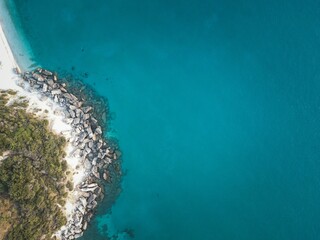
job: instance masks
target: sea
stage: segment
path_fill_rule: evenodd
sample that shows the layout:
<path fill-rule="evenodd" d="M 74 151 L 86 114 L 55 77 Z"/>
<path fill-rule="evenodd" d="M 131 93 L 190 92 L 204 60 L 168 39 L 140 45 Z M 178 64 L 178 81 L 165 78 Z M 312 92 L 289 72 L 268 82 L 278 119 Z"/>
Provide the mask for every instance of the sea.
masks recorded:
<path fill-rule="evenodd" d="M 62 74 L 69 73 L 80 79 L 99 95 L 108 98 L 110 114 L 107 136 L 117 138 L 122 154 L 122 169 L 121 192 L 111 206 L 106 200 L 100 204 L 96 215 L 81 240 L 308 240 L 320 240 L 320 2 L 316 0 L 142 0 L 0 0 L 5 2 L 21 40 L 30 47 L 32 54 L 27 57 L 34 64 L 23 67 L 30 68 L 39 65 Z M 27 54 L 18 50 L 14 50 L 18 60 Z"/>

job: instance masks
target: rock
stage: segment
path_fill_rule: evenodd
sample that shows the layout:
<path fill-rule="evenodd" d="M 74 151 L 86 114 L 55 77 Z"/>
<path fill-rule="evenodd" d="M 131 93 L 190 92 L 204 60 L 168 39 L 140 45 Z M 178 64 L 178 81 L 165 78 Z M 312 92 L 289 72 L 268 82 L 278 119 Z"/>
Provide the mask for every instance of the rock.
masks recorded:
<path fill-rule="evenodd" d="M 100 179 L 100 175 L 99 172 L 92 172 L 93 176 L 97 178 L 98 179 Z"/>
<path fill-rule="evenodd" d="M 40 97 L 40 101 L 45 101 L 49 98 L 48 97 L 43 95 Z"/>
<path fill-rule="evenodd" d="M 79 233 L 78 233 L 74 235 L 74 238 L 79 238 L 83 236 L 83 232 Z"/>
<path fill-rule="evenodd" d="M 83 191 L 82 196 L 86 198 L 90 197 L 90 193 L 86 192 L 84 192 Z"/>
<path fill-rule="evenodd" d="M 86 128 L 86 132 L 87 132 L 89 136 L 92 136 L 93 133 L 91 127 L 90 126 Z"/>
<path fill-rule="evenodd" d="M 90 204 L 91 203 L 96 199 L 96 195 L 94 194 L 90 194 L 90 195 L 87 200 L 87 203 Z"/>
<path fill-rule="evenodd" d="M 54 85 L 54 81 L 50 79 L 50 80 L 47 81 L 47 84 L 52 87 Z"/>
<path fill-rule="evenodd" d="M 105 163 L 106 163 L 110 164 L 112 161 L 112 159 L 107 157 L 105 158 L 104 159 Z"/>
<path fill-rule="evenodd" d="M 92 173 L 98 173 L 98 169 L 97 166 L 93 166 L 92 171 Z"/>
<path fill-rule="evenodd" d="M 79 199 L 84 207 L 87 205 L 87 199 L 86 201 L 85 197 L 80 197 Z M 90 195 L 89 194 L 89 196 L 90 196 Z"/>
<path fill-rule="evenodd" d="M 99 123 L 98 122 L 94 117 L 91 117 L 91 121 L 95 124 Z"/>
<path fill-rule="evenodd" d="M 97 136 L 94 134 L 92 134 L 92 138 L 91 136 L 92 140 L 96 141 L 97 140 Z"/>
<path fill-rule="evenodd" d="M 97 144 L 97 149 L 100 149 L 101 148 L 103 144 L 102 145 L 102 141 L 99 141 Z"/>
<path fill-rule="evenodd" d="M 78 118 L 74 118 L 73 120 L 73 124 L 76 125 L 80 123 L 80 119 Z"/>
<path fill-rule="evenodd" d="M 43 74 L 49 76 L 53 75 L 53 73 L 49 71 L 44 69 L 42 72 Z"/>
<path fill-rule="evenodd" d="M 76 110 L 78 108 L 72 105 L 69 105 L 69 108 L 72 110 Z"/>
<path fill-rule="evenodd" d="M 83 102 L 77 100 L 76 102 L 76 106 L 79 108 L 81 108 L 83 104 Z"/>
<path fill-rule="evenodd" d="M 78 205 L 77 207 L 80 212 L 84 215 L 85 213 L 85 209 L 83 205 Z"/>
<path fill-rule="evenodd" d="M 85 159 L 84 164 L 85 169 L 90 170 L 92 166 L 89 160 Z"/>
<path fill-rule="evenodd" d="M 84 107 L 83 109 L 84 113 L 86 113 L 90 112 L 93 108 L 89 106 L 90 107 Z"/>
<path fill-rule="evenodd" d="M 37 79 L 35 80 L 43 82 L 44 80 L 44 78 L 40 75 L 36 73 L 32 73 L 34 74 L 32 75 L 34 79 Z"/>
<path fill-rule="evenodd" d="M 83 187 L 92 188 L 98 187 L 98 184 L 96 183 L 92 183 L 90 184 L 84 184 Z"/>
<path fill-rule="evenodd" d="M 65 93 L 62 95 L 66 98 L 71 100 L 72 98 L 70 94 L 69 93 Z M 71 107 L 71 106 L 70 105 L 70 107 Z"/>
<path fill-rule="evenodd" d="M 83 223 L 83 230 L 85 231 L 87 228 L 87 222 L 85 220 Z"/>
<path fill-rule="evenodd" d="M 88 220 L 89 222 L 92 217 L 93 217 L 93 213 L 91 212 L 86 215 L 86 216 Z"/>
<path fill-rule="evenodd" d="M 78 109 L 75 110 L 75 111 L 78 118 L 81 118 L 83 114 L 82 110 Z"/>
<path fill-rule="evenodd" d="M 47 92 L 48 88 L 48 85 L 47 84 L 43 84 L 43 90 L 42 88 L 43 92 Z"/>
<path fill-rule="evenodd" d="M 37 84 L 36 83 L 33 87 L 36 89 L 42 88 L 41 87 L 41 85 Z"/>
<path fill-rule="evenodd" d="M 106 170 L 103 174 L 103 179 L 107 181 L 109 178 L 109 176 Z"/>
<path fill-rule="evenodd" d="M 80 189 L 82 190 L 80 191 L 87 192 L 92 192 L 98 187 L 85 187 Z"/>
<path fill-rule="evenodd" d="M 97 206 L 97 202 L 95 201 L 94 200 L 91 204 L 93 209 L 94 208 Z"/>
<path fill-rule="evenodd" d="M 88 120 L 90 118 L 90 114 L 84 114 L 83 118 L 84 120 Z"/>
<path fill-rule="evenodd" d="M 72 100 L 77 101 L 78 101 L 78 98 L 74 95 L 70 93 L 71 94 L 69 94 Z"/>
<path fill-rule="evenodd" d="M 102 133 L 101 127 L 100 126 L 96 128 L 95 133 L 99 135 L 103 134 Z"/>
<path fill-rule="evenodd" d="M 102 190 L 99 186 L 95 191 L 95 193 L 99 196 L 101 194 Z"/>
<path fill-rule="evenodd" d="M 75 112 L 70 109 L 69 112 L 71 117 L 73 118 L 77 117 L 76 116 Z"/>
<path fill-rule="evenodd" d="M 88 147 L 85 147 L 85 150 L 88 154 L 91 153 L 92 150 Z"/>
<path fill-rule="evenodd" d="M 67 93 L 67 91 L 64 87 L 60 87 L 60 90 L 65 93 Z"/>
<path fill-rule="evenodd" d="M 60 89 L 56 89 L 58 90 L 53 90 L 52 89 L 51 94 L 56 95 L 58 95 L 62 93 Z"/>

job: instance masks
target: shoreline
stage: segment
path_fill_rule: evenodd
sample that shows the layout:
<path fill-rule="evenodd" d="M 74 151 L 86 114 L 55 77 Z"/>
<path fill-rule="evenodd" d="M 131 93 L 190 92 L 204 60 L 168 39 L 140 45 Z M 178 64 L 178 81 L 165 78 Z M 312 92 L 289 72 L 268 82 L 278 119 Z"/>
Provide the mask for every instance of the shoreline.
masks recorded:
<path fill-rule="evenodd" d="M 30 69 L 30 66 L 35 65 L 35 62 L 32 60 L 34 56 L 30 45 L 26 38 L 25 34 L 23 30 L 20 26 L 20 20 L 17 16 L 15 5 L 14 1 L 1 1 L 0 6 L 0 23 L 2 31 L 8 40 L 7 42 L 13 57 L 14 57 L 15 61 L 19 67 L 22 71 Z"/>
<path fill-rule="evenodd" d="M 0 89 L 6 90 L 11 89 L 17 91 L 16 97 L 25 97 L 29 104 L 27 108 L 27 112 L 34 113 L 37 117 L 47 119 L 49 122 L 50 130 L 57 134 L 62 135 L 66 138 L 67 142 L 65 159 L 68 164 L 68 169 L 72 175 L 73 189 L 68 195 L 66 199 L 66 205 L 62 207 L 67 219 L 67 225 L 54 235 L 60 239 L 74 239 L 82 236 L 83 232 L 87 229 L 87 225 L 93 215 L 93 211 L 97 205 L 97 201 L 103 197 L 101 181 L 109 179 L 107 168 L 111 161 L 116 160 L 118 157 L 111 148 L 107 145 L 102 136 L 102 132 L 101 128 L 90 114 L 90 110 L 82 110 L 80 100 L 75 97 L 72 101 L 67 100 L 62 94 L 61 90 L 66 93 L 68 91 L 59 83 L 56 75 L 46 70 L 38 69 L 32 72 L 26 72 L 21 75 L 21 71 L 15 59 L 2 27 L 0 23 Z M 59 89 L 51 90 L 48 81 L 53 82 Z M 96 124 L 93 132 L 91 129 L 91 124 Z M 41 84 L 41 89 L 36 87 Z M 58 101 L 63 98 L 65 101 Z M 73 107 L 79 103 L 79 106 Z M 80 144 L 83 148 L 79 147 Z"/>
<path fill-rule="evenodd" d="M 71 134 L 70 132 L 72 128 L 65 123 L 63 121 L 62 117 L 55 114 L 60 108 L 54 104 L 54 102 L 47 101 L 43 101 L 39 100 L 39 95 L 35 93 L 28 92 L 18 85 L 22 83 L 22 78 L 17 74 L 21 71 L 14 57 L 6 37 L 0 23 L 0 63 L 1 61 L 0 70 L 0 89 L 8 90 L 11 89 L 18 92 L 15 98 L 20 96 L 25 97 L 29 104 L 27 108 L 27 112 L 35 113 L 35 110 L 41 109 L 41 111 L 37 111 L 36 115 L 38 117 L 47 119 L 49 122 L 50 130 L 59 135 L 61 134 L 65 137 L 67 141 L 71 139 Z M 74 174 L 76 171 L 77 161 L 69 156 L 72 151 L 72 146 L 69 144 L 67 144 L 66 149 L 67 156 L 65 160 L 67 160 L 70 169 Z M 78 184 L 83 178 L 85 172 L 83 172 L 72 178 L 73 184 Z M 70 195 L 67 200 L 67 205 L 66 214 L 69 215 L 72 210 L 72 205 L 69 203 L 73 201 Z M 16 68 L 18 71 L 14 72 Z"/>

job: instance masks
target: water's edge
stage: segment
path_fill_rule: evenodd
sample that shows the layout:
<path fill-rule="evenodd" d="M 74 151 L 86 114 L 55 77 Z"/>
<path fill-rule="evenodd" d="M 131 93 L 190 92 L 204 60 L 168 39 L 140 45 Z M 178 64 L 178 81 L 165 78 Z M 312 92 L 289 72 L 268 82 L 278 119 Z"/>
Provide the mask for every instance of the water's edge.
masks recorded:
<path fill-rule="evenodd" d="M 10 0 L 6 1 L 0 1 L 0 22 L 4 32 L 8 40 L 11 49 L 15 58 L 15 59 L 19 66 L 21 70 L 25 71 L 31 69 L 37 65 L 34 61 L 34 56 L 32 50 L 28 41 L 25 33 L 21 25 L 19 16 L 16 10 L 15 1 Z"/>

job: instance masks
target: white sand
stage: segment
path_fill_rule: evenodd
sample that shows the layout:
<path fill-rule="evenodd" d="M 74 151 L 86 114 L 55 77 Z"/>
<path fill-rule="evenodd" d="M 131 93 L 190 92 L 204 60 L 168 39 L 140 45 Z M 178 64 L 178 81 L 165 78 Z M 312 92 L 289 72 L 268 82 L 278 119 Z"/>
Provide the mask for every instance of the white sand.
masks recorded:
<path fill-rule="evenodd" d="M 35 109 L 41 110 L 36 113 L 39 117 L 48 119 L 49 125 L 53 132 L 64 135 L 68 142 L 66 147 L 67 157 L 64 159 L 68 162 L 69 168 L 72 174 L 73 181 L 75 186 L 82 181 L 85 176 L 85 169 L 81 166 L 79 157 L 73 156 L 74 148 L 70 142 L 73 138 L 71 129 L 72 129 L 71 125 L 64 122 L 64 118 L 61 114 L 62 108 L 50 99 L 43 101 L 40 100 L 40 96 L 38 93 L 29 91 L 22 88 L 20 84 L 27 84 L 15 73 L 14 68 L 20 69 L 19 68 L 14 58 L 11 50 L 2 28 L 0 24 L 0 89 L 4 89 L 6 90 L 11 89 L 17 91 L 17 95 L 16 98 L 23 96 L 30 102 L 27 111 L 35 113 Z M 75 207 L 75 202 L 78 198 L 79 191 L 75 190 L 69 194 L 65 208 L 68 219 L 71 215 L 71 213 Z"/>

